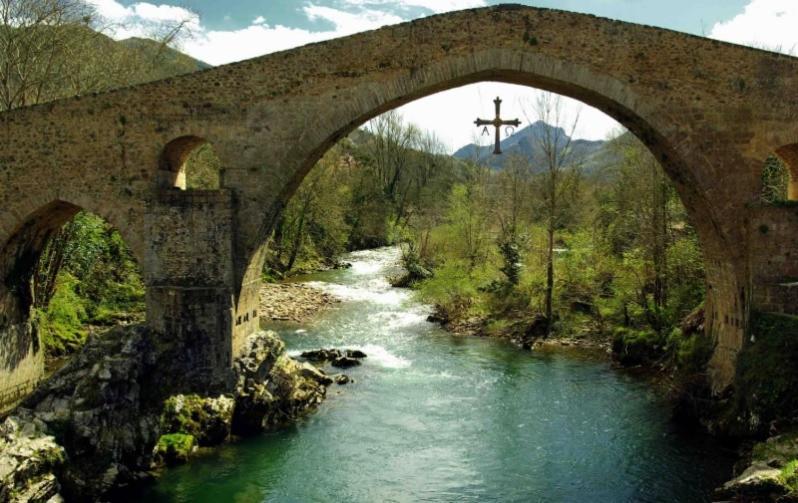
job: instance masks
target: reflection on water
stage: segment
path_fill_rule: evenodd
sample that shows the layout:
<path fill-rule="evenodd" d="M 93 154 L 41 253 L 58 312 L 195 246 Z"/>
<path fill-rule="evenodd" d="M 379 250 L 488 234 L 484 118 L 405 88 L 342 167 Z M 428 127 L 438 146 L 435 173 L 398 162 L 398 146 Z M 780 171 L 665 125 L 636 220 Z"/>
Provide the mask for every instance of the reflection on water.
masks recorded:
<path fill-rule="evenodd" d="M 390 288 L 383 276 L 396 263 L 397 250 L 389 248 L 350 254 L 351 269 L 321 273 L 308 278 L 312 285 L 340 296 L 346 301 L 308 326 L 282 324 L 278 327 L 292 354 L 321 347 L 359 348 L 369 355 L 362 366 L 346 370 L 357 382 L 344 387 L 332 387 L 321 409 L 292 428 L 229 445 L 192 464 L 170 471 L 141 497 L 142 501 L 214 502 L 341 502 L 422 501 L 681 502 L 708 501 L 709 491 L 728 476 L 731 459 L 706 440 L 682 438 L 668 427 L 668 411 L 649 387 L 611 370 L 603 360 L 556 353 L 532 354 L 495 340 L 452 337 L 425 320 L 430 310 L 413 299 L 412 292 Z"/>

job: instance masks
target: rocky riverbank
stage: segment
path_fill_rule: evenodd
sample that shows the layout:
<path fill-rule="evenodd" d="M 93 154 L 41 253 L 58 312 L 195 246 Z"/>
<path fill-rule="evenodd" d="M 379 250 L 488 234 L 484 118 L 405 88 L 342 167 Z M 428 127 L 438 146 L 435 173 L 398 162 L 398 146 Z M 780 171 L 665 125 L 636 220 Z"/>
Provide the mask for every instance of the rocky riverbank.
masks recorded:
<path fill-rule="evenodd" d="M 544 339 L 545 327 L 545 320 L 541 317 L 518 313 L 500 321 L 479 317 L 473 317 L 466 319 L 449 319 L 441 314 L 441 310 L 437 309 L 434 313 L 428 317 L 428 321 L 439 324 L 442 328 L 454 335 L 459 336 L 493 337 L 508 340 L 517 346 L 527 350 L 563 348 L 580 348 L 599 351 L 612 355 L 612 343 L 611 338 L 587 331 L 566 335 L 555 335 Z"/>
<path fill-rule="evenodd" d="M 301 283 L 265 283 L 260 290 L 260 318 L 269 321 L 288 321 L 300 323 L 307 321 L 313 316 L 321 311 L 334 306 L 341 301 L 333 295 Z"/>
<path fill-rule="evenodd" d="M 165 343 L 162 336 L 140 326 L 116 328 L 102 337 L 92 338 L 78 354 L 0 425 L 0 502 L 51 502 L 62 496 L 69 501 L 100 501 L 111 498 L 129 485 L 150 477 L 159 466 L 186 461 L 198 448 L 217 445 L 237 436 L 255 434 L 288 423 L 313 410 L 325 397 L 326 387 L 334 381 L 311 364 L 296 361 L 286 356 L 284 344 L 273 332 L 260 332 L 249 337 L 244 349 L 235 361 L 229 386 L 210 396 L 182 391 L 191 389 L 174 377 L 186 373 L 180 367 L 190 361 L 181 357 L 181 348 Z"/>

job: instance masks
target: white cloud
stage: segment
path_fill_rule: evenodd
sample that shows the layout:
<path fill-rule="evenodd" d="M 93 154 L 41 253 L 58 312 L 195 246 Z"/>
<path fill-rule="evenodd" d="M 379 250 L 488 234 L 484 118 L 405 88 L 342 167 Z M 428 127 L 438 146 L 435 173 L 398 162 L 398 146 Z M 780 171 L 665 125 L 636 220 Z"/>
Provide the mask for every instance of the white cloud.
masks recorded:
<path fill-rule="evenodd" d="M 106 32 L 117 39 L 151 36 L 154 30 L 166 23 L 175 23 L 188 20 L 187 29 L 191 36 L 184 40 L 180 49 L 195 58 L 213 65 L 218 65 L 242 60 L 319 41 L 340 37 L 405 21 L 401 17 L 381 10 L 363 9 L 356 13 L 310 4 L 302 9 L 309 20 L 324 20 L 332 23 L 335 29 L 324 31 L 314 31 L 277 25 L 269 25 L 263 16 L 257 17 L 250 26 L 236 30 L 210 30 L 203 26 L 200 19 L 195 13 L 183 8 L 164 4 L 158 5 L 146 2 L 140 2 L 125 6 L 116 0 L 89 0 L 107 25 Z"/>
<path fill-rule="evenodd" d="M 754 46 L 766 49 L 792 53 L 798 46 L 798 0 L 751 0 L 742 13 L 727 21 L 716 23 L 710 33 L 710 37 L 725 41 Z"/>
<path fill-rule="evenodd" d="M 309 20 L 313 21 L 321 19 L 331 22 L 335 27 L 336 36 L 342 36 L 346 34 L 351 34 L 376 28 L 387 25 L 400 23 L 405 20 L 398 16 L 379 10 L 363 9 L 356 13 L 347 12 L 342 10 L 310 4 L 303 9 Z"/>
<path fill-rule="evenodd" d="M 213 65 L 218 65 L 242 60 L 296 47 L 310 43 L 344 36 L 359 32 L 378 28 L 385 25 L 403 22 L 402 18 L 382 11 L 368 10 L 355 14 L 335 9 L 309 4 L 302 9 L 310 21 L 322 19 L 331 22 L 335 28 L 325 31 L 315 31 L 278 25 L 270 26 L 262 16 L 256 19 L 250 26 L 236 30 L 208 30 L 203 28 L 195 32 L 191 38 L 183 42 L 181 49 L 193 57 Z"/>
<path fill-rule="evenodd" d="M 117 39 L 123 39 L 133 37 L 147 37 L 153 35 L 153 31 L 164 25 L 173 25 L 178 23 L 185 22 L 187 31 L 192 32 L 197 32 L 201 30 L 200 20 L 198 16 L 189 10 L 175 6 L 163 4 L 157 5 L 145 2 L 136 3 L 126 6 L 115 0 L 88 0 L 88 3 L 94 7 L 97 13 L 102 18 L 107 33 Z"/>

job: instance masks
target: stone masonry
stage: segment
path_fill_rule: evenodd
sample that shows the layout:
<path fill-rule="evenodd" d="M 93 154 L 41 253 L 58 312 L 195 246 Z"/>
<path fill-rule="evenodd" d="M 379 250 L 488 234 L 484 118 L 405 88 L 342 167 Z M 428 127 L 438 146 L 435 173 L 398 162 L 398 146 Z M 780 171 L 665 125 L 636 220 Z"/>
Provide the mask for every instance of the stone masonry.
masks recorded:
<path fill-rule="evenodd" d="M 731 383 L 737 353 L 743 347 L 750 311 L 759 309 L 798 314 L 795 290 L 789 283 L 798 279 L 798 208 L 762 206 L 758 201 L 763 163 L 770 154 L 798 152 L 798 59 L 675 32 L 560 11 L 508 5 L 440 15 L 148 84 L 26 108 L 0 115 L 0 272 L 4 280 L 0 286 L 0 387 L 11 386 L 36 358 L 29 323 L 29 271 L 47 234 L 81 207 L 102 216 L 120 230 L 142 267 L 148 289 L 148 323 L 167 337 L 186 337 L 194 346 L 199 364 L 197 379 L 208 385 L 226 378 L 236 347 L 258 327 L 258 286 L 264 246 L 278 214 L 313 165 L 335 142 L 372 117 L 420 97 L 473 82 L 491 80 L 533 86 L 576 98 L 609 114 L 639 137 L 654 152 L 675 184 L 703 241 L 707 273 L 707 330 L 717 343 L 710 369 L 717 391 Z M 192 149 L 211 141 L 223 165 L 219 192 L 182 191 L 182 163 Z"/>

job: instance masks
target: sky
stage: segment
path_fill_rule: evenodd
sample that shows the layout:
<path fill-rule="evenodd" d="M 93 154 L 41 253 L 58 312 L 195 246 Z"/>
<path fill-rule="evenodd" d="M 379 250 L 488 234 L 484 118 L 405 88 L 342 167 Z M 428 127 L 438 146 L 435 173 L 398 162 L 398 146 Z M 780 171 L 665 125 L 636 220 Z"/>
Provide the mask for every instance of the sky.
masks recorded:
<path fill-rule="evenodd" d="M 434 14 L 455 10 L 506 3 L 495 0 L 162 0 L 145 1 L 125 0 L 89 0 L 105 20 L 110 35 L 117 39 L 151 35 L 154 27 L 163 22 L 187 21 L 189 36 L 180 41 L 178 49 L 211 65 L 221 65 L 303 45 L 308 43 L 326 40 Z M 676 30 L 726 41 L 793 53 L 798 47 L 798 0 L 515 0 L 511 3 L 573 11 Z M 480 138 L 479 131 L 472 123 L 478 117 L 490 119 L 493 115 L 493 99 L 500 95 L 504 101 L 502 114 L 510 119 L 519 117 L 524 125 L 536 119 L 528 113 L 538 91 L 527 87 L 491 82 L 483 82 L 439 93 L 411 103 L 399 109 L 406 120 L 435 133 L 451 151 Z M 615 121 L 597 110 L 568 99 L 565 108 L 572 118 L 579 113 L 579 124 L 575 136 L 588 139 L 605 139 L 620 127 Z"/>

